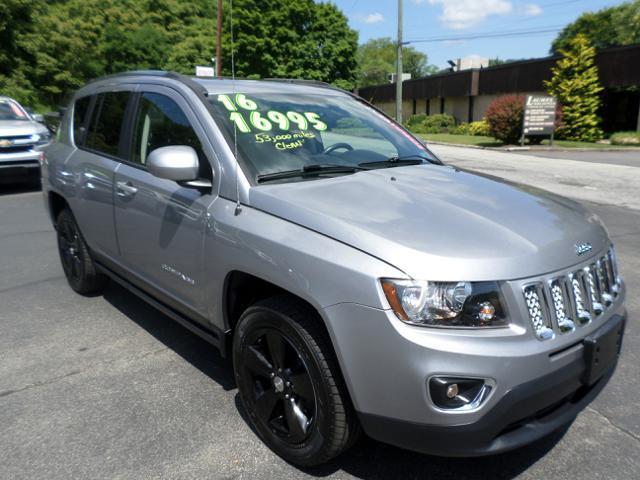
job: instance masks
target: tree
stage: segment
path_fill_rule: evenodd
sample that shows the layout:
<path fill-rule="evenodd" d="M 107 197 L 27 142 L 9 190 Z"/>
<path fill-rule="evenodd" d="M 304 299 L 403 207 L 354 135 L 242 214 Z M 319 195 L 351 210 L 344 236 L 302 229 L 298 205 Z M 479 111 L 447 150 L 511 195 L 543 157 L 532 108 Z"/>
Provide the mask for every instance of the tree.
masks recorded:
<path fill-rule="evenodd" d="M 128 70 L 151 68 L 155 69 L 172 68 L 184 73 L 192 73 L 196 64 L 209 64 L 215 48 L 214 41 L 215 13 L 209 0 L 191 0 L 187 2 L 179 0 L 52 0 L 48 1 L 10 0 L 9 8 L 14 4 L 25 9 L 24 4 L 33 4 L 28 17 L 24 12 L 19 18 L 28 18 L 31 22 L 11 20 L 11 24 L 21 29 L 20 33 L 13 36 L 13 43 L 4 41 L 2 23 L 0 19 L 0 66 L 4 55 L 10 57 L 13 68 L 4 81 L 0 69 L 0 87 L 2 91 L 28 103 L 55 106 L 63 102 L 68 95 L 91 79 L 107 74 Z M 201 41 L 207 35 L 209 41 Z M 33 25 L 27 29 L 24 25 Z"/>
<path fill-rule="evenodd" d="M 89 80 L 106 74 L 137 69 L 163 69 L 193 75 L 195 65 L 210 65 L 215 52 L 216 4 L 213 0 L 0 0 L 0 91 L 32 105 L 54 107 L 63 103 L 70 94 Z M 235 0 L 233 14 L 236 69 L 238 76 L 259 77 L 291 77 L 327 81 L 348 89 L 355 87 L 357 33 L 348 27 L 347 19 L 335 5 L 307 0 Z M 231 75 L 230 11 L 225 10 L 223 72 Z"/>
<path fill-rule="evenodd" d="M 563 108 L 563 124 L 558 130 L 558 136 L 569 140 L 586 141 L 595 141 L 601 139 L 603 134 L 600 128 L 600 119 L 597 114 L 600 104 L 600 93 L 603 89 L 598 78 L 598 71 L 595 62 L 595 48 L 591 46 L 586 36 L 578 34 L 570 41 L 567 49 L 559 51 L 562 57 L 552 69 L 552 79 L 544 84 L 550 94 L 556 96 Z"/>
<path fill-rule="evenodd" d="M 22 45 L 21 38 L 35 30 L 35 19 L 37 15 L 44 7 L 44 0 L 3 0 L 0 4 L 0 93 L 6 92 L 19 101 L 29 104 L 35 104 L 34 88 L 25 72 L 32 60 L 29 54 Z"/>
<path fill-rule="evenodd" d="M 358 86 L 362 87 L 367 86 L 388 83 L 388 74 L 396 72 L 396 42 L 389 37 L 372 39 L 358 47 L 357 55 L 358 67 Z M 419 78 L 438 72 L 437 67 L 428 64 L 427 55 L 416 50 L 412 47 L 403 47 L 403 71 L 411 74 L 412 78 Z"/>
<path fill-rule="evenodd" d="M 568 48 L 572 38 L 579 34 L 584 35 L 596 49 L 622 45 L 640 43 L 640 0 L 635 0 L 617 6 L 605 8 L 595 12 L 588 12 L 583 14 L 575 21 L 564 28 L 552 44 L 551 53 L 557 53 Z"/>
<path fill-rule="evenodd" d="M 336 84 L 342 87 L 351 88 L 355 87 L 356 71 L 355 51 L 357 47 L 357 33 L 348 26 L 347 17 L 332 3 L 316 3 L 312 0 L 236 0 L 234 4 L 233 19 L 235 74 L 240 77 L 267 78 L 279 77 L 318 80 Z M 223 59 L 223 74 L 231 75 L 231 47 L 230 26 L 228 18 L 224 24 Z"/>

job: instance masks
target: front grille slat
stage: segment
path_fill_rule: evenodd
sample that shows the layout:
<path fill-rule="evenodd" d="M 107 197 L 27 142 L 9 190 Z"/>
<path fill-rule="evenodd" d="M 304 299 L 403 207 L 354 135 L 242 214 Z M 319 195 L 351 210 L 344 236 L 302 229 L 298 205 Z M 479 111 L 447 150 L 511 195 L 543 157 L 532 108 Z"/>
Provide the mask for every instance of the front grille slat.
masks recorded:
<path fill-rule="evenodd" d="M 598 316 L 605 310 L 601 302 L 600 295 L 599 286 L 595 264 L 591 264 L 591 265 L 585 268 L 585 277 L 587 281 L 588 291 L 591 302 L 591 310 L 593 315 Z"/>
<path fill-rule="evenodd" d="M 550 320 L 546 306 L 547 305 L 542 284 L 536 284 L 525 287 L 524 294 L 525 300 L 531 321 L 536 335 L 539 339 L 544 340 L 552 338 L 554 334 L 552 329 Z"/>
<path fill-rule="evenodd" d="M 550 281 L 549 283 L 550 297 L 552 304 L 555 320 L 555 325 L 561 333 L 567 333 L 572 331 L 576 328 L 573 319 L 572 321 L 571 303 L 567 295 L 566 282 L 566 278 L 560 277 Z"/>
<path fill-rule="evenodd" d="M 613 247 L 611 247 L 606 254 L 591 264 L 565 275 L 552 278 L 545 283 L 540 282 L 524 285 L 523 294 L 528 313 L 535 335 L 541 340 L 547 340 L 555 337 L 556 333 L 563 334 L 573 332 L 577 326 L 584 326 L 601 315 L 611 305 L 620 291 L 620 280 L 618 276 Z"/>

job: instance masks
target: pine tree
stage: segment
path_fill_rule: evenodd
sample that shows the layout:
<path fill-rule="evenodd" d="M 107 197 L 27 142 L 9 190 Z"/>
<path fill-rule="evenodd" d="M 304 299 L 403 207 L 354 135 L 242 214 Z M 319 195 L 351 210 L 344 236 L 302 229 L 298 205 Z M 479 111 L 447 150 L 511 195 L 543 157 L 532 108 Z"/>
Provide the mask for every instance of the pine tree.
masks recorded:
<path fill-rule="evenodd" d="M 578 34 L 570 42 L 568 48 L 560 51 L 562 57 L 552 69 L 552 79 L 544 83 L 549 93 L 555 96 L 563 107 L 563 125 L 559 128 L 557 133 L 559 137 L 569 140 L 582 141 L 596 141 L 602 138 L 603 133 L 600 127 L 600 119 L 597 113 L 600 105 L 600 93 L 603 89 L 599 81 L 597 67 L 595 63 L 596 49 L 591 46 L 585 35 Z"/>

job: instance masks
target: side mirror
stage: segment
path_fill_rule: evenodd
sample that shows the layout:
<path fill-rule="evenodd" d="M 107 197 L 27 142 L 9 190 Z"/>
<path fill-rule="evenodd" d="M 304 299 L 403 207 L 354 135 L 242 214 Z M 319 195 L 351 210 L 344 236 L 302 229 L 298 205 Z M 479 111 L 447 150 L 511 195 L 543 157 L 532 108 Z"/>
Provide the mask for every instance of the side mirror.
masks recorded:
<path fill-rule="evenodd" d="M 45 122 L 44 116 L 41 114 L 36 114 L 38 113 L 32 115 L 32 116 L 35 121 L 39 123 L 44 124 Z"/>
<path fill-rule="evenodd" d="M 199 175 L 199 160 L 196 152 L 192 147 L 186 146 L 166 146 L 152 151 L 147 158 L 146 164 L 150 173 L 157 177 L 178 182 L 189 182 L 197 180 Z"/>

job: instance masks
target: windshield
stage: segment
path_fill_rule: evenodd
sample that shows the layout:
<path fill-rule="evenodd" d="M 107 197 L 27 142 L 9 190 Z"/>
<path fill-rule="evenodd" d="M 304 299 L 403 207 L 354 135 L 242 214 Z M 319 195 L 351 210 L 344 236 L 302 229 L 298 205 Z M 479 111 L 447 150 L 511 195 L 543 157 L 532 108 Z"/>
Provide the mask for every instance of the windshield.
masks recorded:
<path fill-rule="evenodd" d="M 15 102 L 10 100 L 6 100 L 0 99 L 0 120 L 29 120 L 27 113 Z"/>
<path fill-rule="evenodd" d="M 295 95 L 279 93 L 249 94 L 238 93 L 213 95 L 210 99 L 216 121 L 221 127 L 232 149 L 234 148 L 234 129 L 237 136 L 238 157 L 254 179 L 277 173 L 304 169 L 310 166 L 324 165 L 353 167 L 372 162 L 384 162 L 389 159 L 399 157 L 423 157 L 428 160 L 434 158 L 424 146 L 401 128 L 373 109 L 350 97 L 345 96 Z M 302 179 L 318 179 L 319 175 L 285 178 L 280 181 L 298 181 Z M 334 169 L 333 174 L 354 173 L 343 170 L 338 171 Z"/>

